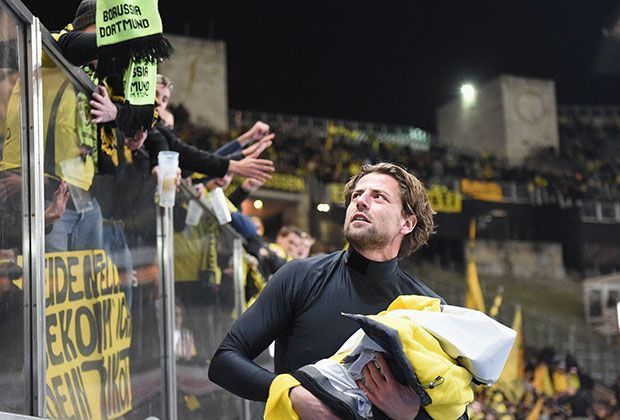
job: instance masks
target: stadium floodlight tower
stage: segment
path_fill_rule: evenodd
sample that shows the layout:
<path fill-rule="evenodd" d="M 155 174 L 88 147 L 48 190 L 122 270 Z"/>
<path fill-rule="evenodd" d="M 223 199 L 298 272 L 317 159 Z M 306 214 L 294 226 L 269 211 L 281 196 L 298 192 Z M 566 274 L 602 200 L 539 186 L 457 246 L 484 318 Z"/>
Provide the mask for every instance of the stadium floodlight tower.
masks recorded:
<path fill-rule="evenodd" d="M 470 105 L 474 103 L 476 98 L 476 89 L 473 84 L 469 83 L 464 83 L 463 85 L 462 83 L 460 90 L 463 101 L 465 104 Z"/>

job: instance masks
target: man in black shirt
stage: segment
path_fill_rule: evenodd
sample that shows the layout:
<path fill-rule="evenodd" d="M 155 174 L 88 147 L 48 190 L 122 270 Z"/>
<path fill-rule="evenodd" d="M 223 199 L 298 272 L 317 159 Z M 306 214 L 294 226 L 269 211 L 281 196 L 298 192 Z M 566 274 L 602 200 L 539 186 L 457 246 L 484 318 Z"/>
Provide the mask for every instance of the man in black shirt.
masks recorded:
<path fill-rule="evenodd" d="M 276 339 L 275 360 L 275 374 L 288 372 L 332 355 L 358 327 L 352 322 L 341 316 L 341 312 L 365 314 L 374 314 L 383 310 L 399 295 L 415 294 L 437 297 L 428 287 L 399 269 L 398 260 L 423 246 L 434 231 L 433 214 L 425 189 L 420 181 L 398 165 L 383 163 L 366 167 L 345 185 L 345 203 L 347 207 L 343 233 L 350 244 L 349 250 L 290 262 L 276 272 L 257 300 L 234 324 L 211 361 L 209 377 L 224 388 L 244 398 L 266 401 L 274 375 L 251 361 Z M 420 410 L 420 400 L 411 389 L 398 383 L 388 370 L 380 373 L 372 362 L 363 369 L 366 385 L 364 389 L 373 405 L 392 418 L 414 418 Z M 289 393 L 294 409 L 301 418 L 329 418 L 335 416 L 325 405 L 301 386 L 297 386 Z"/>

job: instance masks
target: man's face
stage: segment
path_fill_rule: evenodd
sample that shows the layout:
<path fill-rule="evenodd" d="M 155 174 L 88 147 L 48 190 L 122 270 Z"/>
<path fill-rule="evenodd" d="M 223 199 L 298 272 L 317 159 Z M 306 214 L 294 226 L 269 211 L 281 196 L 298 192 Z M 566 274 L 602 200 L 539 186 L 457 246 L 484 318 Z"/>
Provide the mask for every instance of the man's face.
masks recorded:
<path fill-rule="evenodd" d="M 276 239 L 276 243 L 283 247 L 288 255 L 293 257 L 297 257 L 299 248 L 302 243 L 302 238 L 298 235 L 292 232 L 290 232 L 287 236 L 283 236 L 279 235 Z"/>
<path fill-rule="evenodd" d="M 161 112 L 166 110 L 170 99 L 171 93 L 170 88 L 160 83 L 158 83 L 156 87 L 156 105 L 155 109 L 160 115 Z"/>
<path fill-rule="evenodd" d="M 312 246 L 314 242 L 313 239 L 309 238 L 302 238 L 300 242 L 300 246 L 298 248 L 297 257 L 300 258 L 306 258 L 310 255 L 310 251 Z"/>
<path fill-rule="evenodd" d="M 398 182 L 389 175 L 377 173 L 371 173 L 362 177 L 355 187 L 351 196 L 351 201 L 347 208 L 344 226 L 345 238 L 359 251 L 380 249 L 393 244 L 397 240 L 399 248 L 403 237 L 408 231 L 404 228 L 406 221 L 402 214 L 402 204 Z"/>

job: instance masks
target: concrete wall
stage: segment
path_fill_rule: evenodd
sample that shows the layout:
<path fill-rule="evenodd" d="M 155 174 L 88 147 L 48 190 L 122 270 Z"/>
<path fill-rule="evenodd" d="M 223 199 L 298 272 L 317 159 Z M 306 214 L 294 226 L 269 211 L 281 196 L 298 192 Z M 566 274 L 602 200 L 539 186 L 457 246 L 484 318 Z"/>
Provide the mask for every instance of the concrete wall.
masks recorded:
<path fill-rule="evenodd" d="M 487 152 L 507 161 L 511 165 L 521 165 L 531 151 L 544 147 L 559 149 L 559 139 L 557 123 L 557 109 L 555 93 L 555 85 L 553 81 L 502 75 L 477 88 L 476 100 L 468 104 L 458 97 L 437 109 L 438 142 L 462 153 L 474 155 Z"/>
<path fill-rule="evenodd" d="M 551 147 L 559 151 L 559 136 L 558 132 L 556 99 L 554 82 L 550 80 L 529 79 L 511 76 L 503 76 L 501 80 L 502 84 L 503 110 L 506 127 L 506 154 L 509 165 L 521 165 L 532 149 Z"/>
<path fill-rule="evenodd" d="M 550 279 L 563 279 L 566 275 L 563 263 L 561 245 L 556 243 L 548 243 L 517 241 L 501 241 L 478 239 L 476 243 L 476 261 L 479 274 L 494 276 L 506 276 L 518 278 L 531 278 L 536 277 Z"/>
<path fill-rule="evenodd" d="M 504 159 L 506 148 L 504 143 L 505 137 L 501 83 L 500 79 L 496 79 L 478 88 L 475 100 L 471 103 L 466 103 L 459 97 L 438 109 L 437 116 L 438 141 L 453 150 L 469 154 L 491 153 Z"/>
<path fill-rule="evenodd" d="M 214 41 L 175 35 L 165 34 L 176 50 L 170 61 L 159 65 L 159 72 L 171 78 L 174 84 L 174 90 L 170 101 L 175 104 L 183 103 L 190 113 L 191 121 L 197 124 L 205 124 L 217 130 L 228 130 L 227 62 L 225 42 L 220 41 Z"/>

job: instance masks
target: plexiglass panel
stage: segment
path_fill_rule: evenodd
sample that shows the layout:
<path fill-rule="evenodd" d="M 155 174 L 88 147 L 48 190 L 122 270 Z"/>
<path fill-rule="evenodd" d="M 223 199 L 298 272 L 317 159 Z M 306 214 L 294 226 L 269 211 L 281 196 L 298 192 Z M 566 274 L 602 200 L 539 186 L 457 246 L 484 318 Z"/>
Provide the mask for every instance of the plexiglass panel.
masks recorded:
<path fill-rule="evenodd" d="M 264 285 L 261 276 L 253 277 L 251 262 L 244 253 L 239 237 L 228 224 L 221 226 L 214 217 L 186 195 L 180 193 L 174 211 L 175 226 L 174 241 L 175 267 L 176 320 L 174 337 L 177 375 L 177 411 L 179 419 L 232 419 L 245 418 L 249 414 L 251 418 L 262 418 L 262 405 L 247 403 L 209 381 L 207 374 L 210 362 L 226 333 L 239 314 Z M 256 362 L 264 363 L 266 368 L 272 369 L 270 356 L 262 355 Z M 205 194 L 200 202 L 209 203 Z M 215 184 L 207 182 L 207 188 Z M 236 280 L 235 272 L 242 281 Z M 235 255 L 235 244 L 239 253 Z"/>
<path fill-rule="evenodd" d="M 45 252 L 46 256 L 47 415 L 52 418 L 114 418 L 143 419 L 150 416 L 164 418 L 164 386 L 162 341 L 163 323 L 159 278 L 154 187 L 150 174 L 148 157 L 141 149 L 133 152 L 126 148 L 122 134 L 113 128 L 96 127 L 90 123 L 89 97 L 73 85 L 62 70 L 48 62 L 42 70 L 43 90 L 45 192 L 46 212 Z"/>
<path fill-rule="evenodd" d="M 29 373 L 24 370 L 24 344 L 28 338 L 24 326 L 24 299 L 21 262 L 23 232 L 22 231 L 22 195 L 20 131 L 21 127 L 20 97 L 25 95 L 19 84 L 20 72 L 18 56 L 20 42 L 24 45 L 20 36 L 21 26 L 4 4 L 0 3 L 0 188 L 0 411 L 26 414 L 25 379 Z"/>

